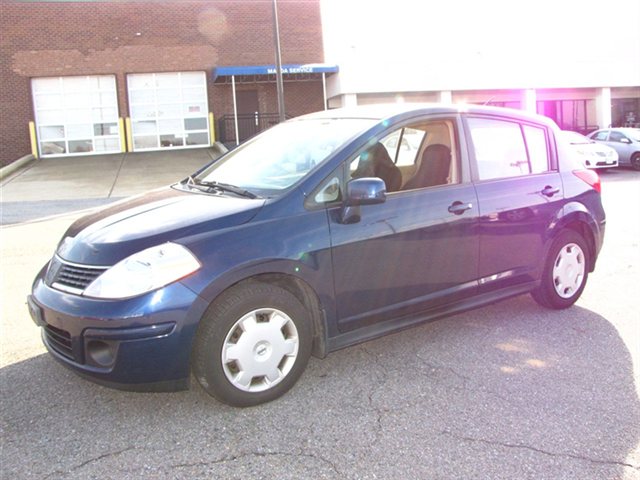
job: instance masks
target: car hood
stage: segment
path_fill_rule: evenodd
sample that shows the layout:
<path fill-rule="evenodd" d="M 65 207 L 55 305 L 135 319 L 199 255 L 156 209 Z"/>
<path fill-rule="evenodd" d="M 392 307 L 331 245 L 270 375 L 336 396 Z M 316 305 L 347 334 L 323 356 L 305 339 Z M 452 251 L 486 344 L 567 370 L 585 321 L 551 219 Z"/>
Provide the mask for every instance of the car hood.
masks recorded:
<path fill-rule="evenodd" d="M 589 144 L 584 144 L 576 145 L 579 149 L 585 152 L 592 152 L 597 153 L 599 152 L 611 155 L 616 154 L 616 150 L 606 145 L 595 143 L 591 143 Z"/>
<path fill-rule="evenodd" d="M 188 236 L 236 226 L 251 220 L 265 203 L 264 199 L 239 198 L 230 196 L 188 192 L 169 187 L 165 187 L 118 203 L 80 219 L 69 227 L 58 249 L 58 255 L 66 261 L 82 264 L 106 266 L 112 265 L 132 254 L 150 247 L 170 241 L 177 241 Z"/>

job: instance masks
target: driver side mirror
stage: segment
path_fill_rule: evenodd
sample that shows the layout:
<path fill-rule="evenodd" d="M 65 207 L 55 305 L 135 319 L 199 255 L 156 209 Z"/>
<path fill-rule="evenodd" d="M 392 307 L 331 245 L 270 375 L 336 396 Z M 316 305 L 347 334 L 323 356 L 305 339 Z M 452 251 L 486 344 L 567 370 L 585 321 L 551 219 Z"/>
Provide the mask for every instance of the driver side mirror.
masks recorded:
<path fill-rule="evenodd" d="M 626 144 L 631 144 L 631 140 L 627 139 L 629 138 L 623 137 L 621 139 L 620 137 L 620 142 Z"/>
<path fill-rule="evenodd" d="M 372 205 L 386 202 L 386 184 L 382 179 L 375 177 L 366 177 L 352 180 L 347 185 L 345 198 L 342 209 L 341 216 L 341 223 L 346 224 L 356 223 L 360 221 L 360 205 Z"/>

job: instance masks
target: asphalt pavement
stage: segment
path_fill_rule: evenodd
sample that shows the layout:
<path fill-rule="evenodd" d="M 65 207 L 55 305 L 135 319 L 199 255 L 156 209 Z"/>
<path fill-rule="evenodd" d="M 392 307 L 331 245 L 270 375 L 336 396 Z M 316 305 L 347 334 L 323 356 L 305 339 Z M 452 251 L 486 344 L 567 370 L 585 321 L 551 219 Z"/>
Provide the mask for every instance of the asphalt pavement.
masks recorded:
<path fill-rule="evenodd" d="M 0 181 L 0 226 L 29 221 L 78 210 L 99 207 L 118 200 L 178 181 L 219 156 L 222 147 L 217 145 L 211 148 L 197 149 L 167 150 L 150 152 L 79 156 L 54 158 L 50 157 L 37 160 Z"/>
<path fill-rule="evenodd" d="M 584 294 L 575 306 L 563 311 L 545 310 L 526 295 L 417 327 L 331 354 L 323 360 L 313 359 L 295 387 L 283 397 L 269 404 L 238 410 L 216 402 L 192 381 L 192 390 L 175 393 L 134 393 L 117 391 L 92 384 L 60 366 L 46 352 L 24 302 L 34 276 L 51 255 L 65 228 L 82 213 L 74 212 L 44 220 L 15 223 L 0 228 L 1 291 L 0 354 L 0 477 L 10 479 L 180 479 L 209 478 L 301 479 L 513 479 L 640 480 L 640 296 L 640 172 L 617 170 L 603 173 L 603 199 L 608 216 L 605 244 L 595 273 L 590 276 Z M 60 187 L 60 192 L 70 187 L 80 198 L 109 199 L 125 195 L 124 184 L 97 175 L 93 180 Z M 30 169 L 1 187 L 7 192 L 27 183 Z M 56 182 L 41 171 L 41 185 Z M 33 193 L 30 201 L 46 204 Z M 139 177 L 149 178 L 141 168 Z"/>

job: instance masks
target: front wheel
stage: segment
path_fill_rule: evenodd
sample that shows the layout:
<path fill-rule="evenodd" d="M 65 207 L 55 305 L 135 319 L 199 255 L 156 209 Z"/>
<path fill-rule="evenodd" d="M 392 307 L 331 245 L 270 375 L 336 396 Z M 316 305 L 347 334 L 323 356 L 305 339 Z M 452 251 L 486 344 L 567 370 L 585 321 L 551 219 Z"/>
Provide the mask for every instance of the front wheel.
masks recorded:
<path fill-rule="evenodd" d="M 631 158 L 631 166 L 636 170 L 640 170 L 640 153 L 635 153 Z"/>
<path fill-rule="evenodd" d="M 221 295 L 212 305 L 202 319 L 194 345 L 192 367 L 196 378 L 206 391 L 223 402 L 233 406 L 246 407 L 270 401 L 282 395 L 291 388 L 302 373 L 310 357 L 312 336 L 306 309 L 294 295 L 278 286 L 255 282 L 249 282 L 235 287 Z"/>
<path fill-rule="evenodd" d="M 565 230 L 553 242 L 544 265 L 544 269 L 539 287 L 531 293 L 536 302 L 545 307 L 555 309 L 562 309 L 567 308 L 574 304 L 580 296 L 585 287 L 588 275 L 588 250 L 585 242 L 581 235 L 572 230 Z"/>

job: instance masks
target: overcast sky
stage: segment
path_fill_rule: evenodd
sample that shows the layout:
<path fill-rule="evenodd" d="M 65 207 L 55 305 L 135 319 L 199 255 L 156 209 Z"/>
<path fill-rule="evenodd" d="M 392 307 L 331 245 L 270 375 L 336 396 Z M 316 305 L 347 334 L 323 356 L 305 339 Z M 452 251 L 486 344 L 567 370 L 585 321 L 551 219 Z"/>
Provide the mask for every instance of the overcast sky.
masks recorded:
<path fill-rule="evenodd" d="M 490 69 L 495 77 L 523 75 L 523 68 L 531 76 L 548 78 L 552 73 L 547 69 L 579 68 L 582 63 L 600 62 L 602 69 L 620 62 L 634 63 L 640 76 L 640 0 L 547 0 L 523 1 L 488 0 L 448 0 L 444 1 L 418 0 L 321 0 L 326 61 L 373 74 L 383 68 L 400 70 L 408 64 L 419 63 L 447 67 L 462 63 L 472 67 Z M 541 78 L 531 78 L 534 83 Z"/>

